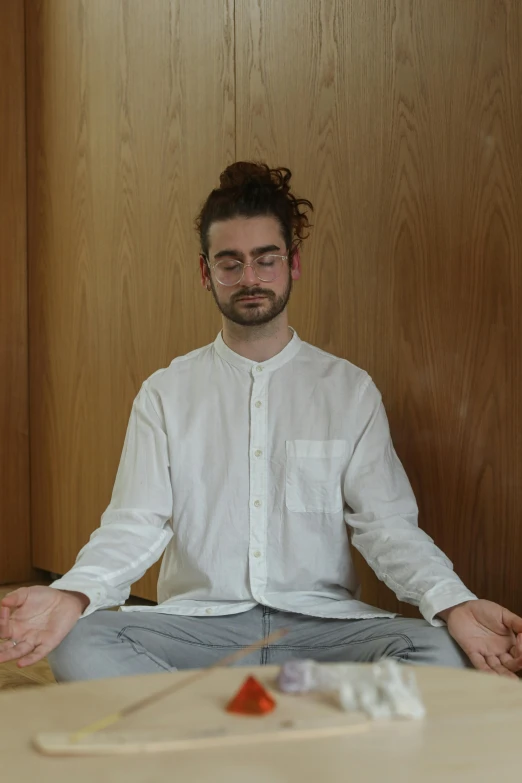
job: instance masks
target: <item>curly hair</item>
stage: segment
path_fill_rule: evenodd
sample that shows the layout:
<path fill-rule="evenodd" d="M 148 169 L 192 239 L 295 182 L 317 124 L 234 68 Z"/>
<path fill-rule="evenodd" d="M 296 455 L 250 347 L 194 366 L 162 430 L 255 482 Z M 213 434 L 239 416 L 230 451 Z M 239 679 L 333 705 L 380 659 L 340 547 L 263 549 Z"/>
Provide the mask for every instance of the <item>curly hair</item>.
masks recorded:
<path fill-rule="evenodd" d="M 206 259 L 209 251 L 208 235 L 209 229 L 212 223 L 238 217 L 273 216 L 279 221 L 288 252 L 299 245 L 308 236 L 307 231 L 311 226 L 305 209 L 313 210 L 313 204 L 308 199 L 297 199 L 290 190 L 291 171 L 285 167 L 271 169 L 267 164 L 241 161 L 230 165 L 220 174 L 220 187 L 212 190 L 195 221 L 195 227 L 199 235 L 202 253 Z"/>

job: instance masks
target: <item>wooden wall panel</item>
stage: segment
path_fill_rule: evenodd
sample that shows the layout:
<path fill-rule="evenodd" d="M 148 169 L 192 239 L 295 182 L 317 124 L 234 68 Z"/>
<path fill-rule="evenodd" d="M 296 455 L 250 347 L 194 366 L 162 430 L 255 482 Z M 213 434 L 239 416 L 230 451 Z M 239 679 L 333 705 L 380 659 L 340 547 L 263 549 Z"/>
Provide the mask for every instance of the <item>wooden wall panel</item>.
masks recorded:
<path fill-rule="evenodd" d="M 237 158 L 261 158 L 294 169 L 297 192 L 316 203 L 315 228 L 304 252 L 304 275 L 292 302 L 292 320 L 302 337 L 369 370 L 383 393 L 396 446 L 419 500 L 422 525 L 453 560 L 457 571 L 477 594 L 503 602 L 521 613 L 522 505 L 522 4 L 516 0 L 286 0 L 236 0 L 237 95 Z M 398 605 L 393 595 L 364 572 L 365 598 L 392 609 Z"/>
<path fill-rule="evenodd" d="M 34 564 L 57 573 L 65 573 L 94 528 L 109 500 L 133 398 L 145 378 L 180 354 L 213 340 L 221 322 L 198 286 L 198 247 L 193 227 L 194 214 L 222 170 L 234 157 L 233 0 L 30 0 L 27 4 L 29 230 L 33 532 Z M 157 567 L 132 589 L 135 594 L 155 599 Z"/>
<path fill-rule="evenodd" d="M 0 583 L 17 582 L 31 578 L 30 555 L 29 483 L 28 401 L 27 284 L 26 261 L 26 200 L 24 18 L 23 0 L 4 0 L 0 4 Z"/>

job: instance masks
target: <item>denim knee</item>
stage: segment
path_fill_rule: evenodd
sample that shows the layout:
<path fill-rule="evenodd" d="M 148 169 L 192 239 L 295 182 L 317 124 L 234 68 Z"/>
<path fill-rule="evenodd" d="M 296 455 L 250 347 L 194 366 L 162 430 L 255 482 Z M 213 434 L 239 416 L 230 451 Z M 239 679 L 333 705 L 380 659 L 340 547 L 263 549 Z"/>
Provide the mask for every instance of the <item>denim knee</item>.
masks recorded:
<path fill-rule="evenodd" d="M 472 666 L 469 660 L 463 651 L 450 635 L 447 628 L 427 626 L 422 631 L 413 641 L 415 651 L 409 653 L 408 662 L 427 665 L 456 668 L 464 668 Z"/>
<path fill-rule="evenodd" d="M 93 670 L 94 659 L 102 646 L 109 641 L 108 637 L 111 633 L 111 627 L 99 622 L 98 613 L 93 613 L 87 617 L 79 619 L 76 624 L 58 646 L 48 654 L 48 661 L 54 676 L 57 682 L 67 682 L 80 680 L 93 679 L 97 676 Z M 117 629 L 113 629 L 112 633 L 115 642 L 118 633 Z"/>

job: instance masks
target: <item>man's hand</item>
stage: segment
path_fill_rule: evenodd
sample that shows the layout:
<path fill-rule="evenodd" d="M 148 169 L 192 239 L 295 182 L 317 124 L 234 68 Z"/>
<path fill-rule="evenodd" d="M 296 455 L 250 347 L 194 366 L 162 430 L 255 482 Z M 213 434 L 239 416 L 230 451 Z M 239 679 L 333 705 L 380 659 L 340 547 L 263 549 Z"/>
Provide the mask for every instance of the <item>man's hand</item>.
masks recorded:
<path fill-rule="evenodd" d="M 497 604 L 486 600 L 472 600 L 438 613 L 446 622 L 451 635 L 468 656 L 474 667 L 480 670 L 512 677 L 516 677 L 515 672 L 522 671 L 522 619 L 508 610 Z"/>
<path fill-rule="evenodd" d="M 42 659 L 59 644 L 74 626 L 90 601 L 84 594 L 55 589 L 43 586 L 21 587 L 3 598 L 0 604 L 0 638 L 9 640 L 0 643 L 0 663 L 19 659 L 18 667 L 23 667 L 33 664 Z"/>

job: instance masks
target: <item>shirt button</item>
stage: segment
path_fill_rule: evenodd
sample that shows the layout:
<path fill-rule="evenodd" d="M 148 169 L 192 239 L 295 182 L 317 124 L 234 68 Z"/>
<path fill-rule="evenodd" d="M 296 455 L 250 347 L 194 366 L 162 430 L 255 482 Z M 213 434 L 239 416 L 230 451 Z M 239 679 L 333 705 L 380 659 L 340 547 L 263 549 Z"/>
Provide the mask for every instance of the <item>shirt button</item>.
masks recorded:
<path fill-rule="evenodd" d="M 254 503 L 254 505 L 257 509 L 258 508 L 261 506 L 261 502 L 260 500 L 256 500 Z"/>
<path fill-rule="evenodd" d="M 261 408 L 262 406 L 262 402 L 258 400 L 257 402 L 256 400 L 255 407 L 257 408 Z"/>
<path fill-rule="evenodd" d="M 212 615 L 213 610 L 211 608 L 207 608 L 206 610 L 206 614 L 210 615 L 211 613 Z"/>
<path fill-rule="evenodd" d="M 258 449 L 255 452 L 255 456 L 258 457 L 262 456 L 262 451 Z"/>
<path fill-rule="evenodd" d="M 255 558 L 259 558 L 261 556 L 261 552 L 258 550 L 257 550 L 253 553 Z"/>
<path fill-rule="evenodd" d="M 256 367 L 257 372 L 261 372 L 263 371 L 263 367 L 259 366 Z"/>

